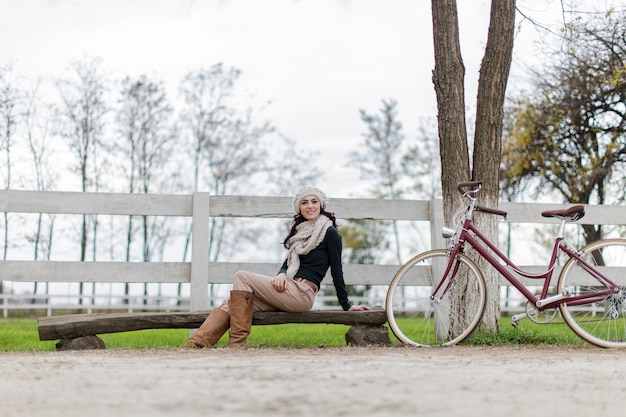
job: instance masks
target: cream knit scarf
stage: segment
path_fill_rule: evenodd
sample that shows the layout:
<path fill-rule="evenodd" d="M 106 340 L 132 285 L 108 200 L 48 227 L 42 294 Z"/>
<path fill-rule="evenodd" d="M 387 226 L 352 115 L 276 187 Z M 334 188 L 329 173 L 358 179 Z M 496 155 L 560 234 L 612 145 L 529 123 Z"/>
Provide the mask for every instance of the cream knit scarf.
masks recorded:
<path fill-rule="evenodd" d="M 332 226 L 332 221 L 326 215 L 321 215 L 316 219 L 303 222 L 296 226 L 296 233 L 288 241 L 289 247 L 287 257 L 287 277 L 290 279 L 294 278 L 300 266 L 300 255 L 305 255 L 318 246 L 324 238 L 328 227 Z"/>

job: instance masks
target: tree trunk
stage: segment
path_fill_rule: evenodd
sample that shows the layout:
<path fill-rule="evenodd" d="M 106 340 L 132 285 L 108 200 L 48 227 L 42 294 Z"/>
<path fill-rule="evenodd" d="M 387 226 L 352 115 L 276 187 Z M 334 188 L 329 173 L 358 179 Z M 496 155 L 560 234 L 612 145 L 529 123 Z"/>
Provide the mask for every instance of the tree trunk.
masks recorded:
<path fill-rule="evenodd" d="M 441 180 L 445 223 L 450 225 L 455 211 L 463 203 L 456 187 L 456 183 L 469 180 L 470 171 L 465 118 L 464 75 L 465 71 L 460 49 L 456 0 L 433 0 L 432 4 L 435 63 L 433 74 L 433 81 L 437 98 L 439 143 L 442 172 Z"/>
<path fill-rule="evenodd" d="M 483 187 L 479 197 L 484 206 L 497 208 L 499 197 L 499 178 L 504 102 L 512 55 L 516 11 L 515 0 L 493 0 L 491 7 L 490 25 L 485 53 L 481 66 L 478 87 L 477 108 L 473 160 L 473 179 L 482 181 Z M 482 325 L 486 330 L 495 331 L 499 329 L 500 305 L 500 274 L 481 258 L 478 263 L 485 274 L 488 298 Z M 491 241 L 498 242 L 498 223 L 494 221 L 494 215 L 478 215 L 475 220 Z"/>
<path fill-rule="evenodd" d="M 457 183 L 468 180 L 470 172 L 465 117 L 464 78 L 464 67 L 461 56 L 459 38 L 457 9 L 455 0 L 432 0 L 434 50 L 435 52 L 435 68 L 433 72 L 433 81 L 437 97 L 438 117 L 438 125 L 442 174 L 442 192 L 443 198 L 444 220 L 447 225 L 451 225 L 455 212 L 463 203 L 461 197 L 456 188 Z M 448 297 L 450 314 L 447 318 L 441 317 L 436 320 L 444 325 L 437 331 L 446 332 L 448 328 L 458 322 L 454 318 L 457 314 L 463 315 L 464 308 L 462 299 L 471 302 L 472 294 L 465 294 L 465 298 L 459 294 L 451 292 Z"/>
<path fill-rule="evenodd" d="M 465 204 L 456 188 L 458 181 L 479 180 L 484 183 L 484 190 L 479 197 L 485 206 L 497 207 L 499 186 L 499 172 L 504 100 L 512 53 L 515 16 L 515 0 L 493 0 L 492 4 L 488 39 L 484 58 L 481 66 L 478 90 L 477 109 L 473 162 L 473 175 L 470 176 L 469 154 L 467 141 L 464 92 L 464 68 L 460 48 L 456 0 L 432 0 L 434 50 L 435 54 L 435 65 L 433 80 L 437 97 L 440 152 L 442 171 L 442 186 L 444 221 L 451 226 L 455 211 Z M 499 322 L 499 277 L 487 268 L 488 305 L 483 324 L 490 330 L 497 330 Z M 497 242 L 497 224 L 485 216 L 476 216 L 487 236 Z M 452 303 L 451 311 L 463 311 L 462 306 Z"/>

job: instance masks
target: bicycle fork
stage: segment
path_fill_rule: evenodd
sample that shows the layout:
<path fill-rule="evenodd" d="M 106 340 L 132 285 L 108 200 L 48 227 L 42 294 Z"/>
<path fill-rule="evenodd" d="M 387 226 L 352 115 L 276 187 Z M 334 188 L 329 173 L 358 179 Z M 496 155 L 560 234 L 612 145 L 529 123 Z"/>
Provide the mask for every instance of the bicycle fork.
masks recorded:
<path fill-rule="evenodd" d="M 448 291 L 451 285 L 453 280 L 457 273 L 460 265 L 460 261 L 456 260 L 457 249 L 450 252 L 451 261 L 447 263 L 446 269 L 441 279 L 437 284 L 433 292 L 430 297 L 430 300 L 436 303 L 440 303 L 443 298 Z M 443 290 L 441 290 L 442 286 L 447 282 L 447 284 Z M 439 296 L 436 295 L 440 292 Z"/>

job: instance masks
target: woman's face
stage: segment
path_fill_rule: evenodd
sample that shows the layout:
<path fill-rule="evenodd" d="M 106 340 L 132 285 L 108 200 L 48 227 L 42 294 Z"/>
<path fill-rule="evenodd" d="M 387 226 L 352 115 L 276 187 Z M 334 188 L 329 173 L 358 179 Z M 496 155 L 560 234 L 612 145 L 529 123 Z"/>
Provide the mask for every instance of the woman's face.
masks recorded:
<path fill-rule="evenodd" d="M 319 199 L 314 195 L 310 195 L 303 198 L 300 203 L 300 211 L 303 216 L 306 220 L 314 220 L 320 215 L 321 211 L 321 204 Z"/>

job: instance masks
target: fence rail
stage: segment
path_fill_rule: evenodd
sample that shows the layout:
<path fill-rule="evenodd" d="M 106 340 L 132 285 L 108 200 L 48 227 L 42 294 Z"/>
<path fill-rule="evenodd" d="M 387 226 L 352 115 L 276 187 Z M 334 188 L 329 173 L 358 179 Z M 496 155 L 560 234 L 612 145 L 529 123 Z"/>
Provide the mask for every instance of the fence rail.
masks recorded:
<path fill-rule="evenodd" d="M 205 310 L 209 304 L 208 284 L 231 284 L 235 272 L 241 268 L 271 275 L 279 268 L 277 263 L 209 262 L 209 246 L 210 217 L 292 218 L 291 197 L 215 196 L 200 192 L 189 195 L 171 195 L 0 190 L 0 211 L 10 213 L 165 216 L 191 218 L 192 228 L 191 262 L 105 262 L 42 261 L 0 260 L 0 270 L 4 281 L 30 282 L 157 283 L 189 283 L 190 294 L 183 308 L 190 311 Z M 338 199 L 331 200 L 332 209 L 339 219 L 399 220 L 428 223 L 430 232 L 431 247 L 443 247 L 444 242 L 440 235 L 443 217 L 441 200 Z M 400 265 L 384 265 L 344 264 L 346 285 L 388 285 Z M 562 208 L 562 204 L 515 203 L 501 202 L 499 207 L 508 212 L 508 223 L 555 223 L 554 219 L 540 217 L 543 210 Z M 616 206 L 588 206 L 586 215 L 579 223 L 626 225 L 626 210 Z M 25 307 L 23 302 L 9 302 L 16 295 L 4 294 L 0 299 L 6 317 L 7 310 Z M 543 265 L 527 265 L 528 270 L 541 270 Z M 56 308 L 53 302 L 46 301 L 46 310 Z M 29 299 L 39 300 L 39 296 L 27 295 Z M 43 296 L 44 301 L 52 296 Z"/>

